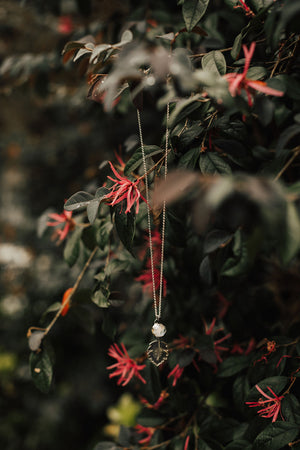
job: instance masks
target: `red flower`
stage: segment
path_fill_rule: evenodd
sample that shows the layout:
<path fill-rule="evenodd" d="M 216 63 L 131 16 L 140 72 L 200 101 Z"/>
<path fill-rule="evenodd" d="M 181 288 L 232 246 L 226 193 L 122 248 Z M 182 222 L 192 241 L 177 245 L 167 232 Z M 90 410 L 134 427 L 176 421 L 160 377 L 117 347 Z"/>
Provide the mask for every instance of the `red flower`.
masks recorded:
<path fill-rule="evenodd" d="M 152 272 L 151 267 L 148 267 L 143 273 L 143 274 L 136 278 L 135 279 L 135 280 L 140 282 L 143 284 L 142 288 L 144 292 L 151 296 L 153 291 Z M 160 271 L 158 268 L 154 267 L 154 281 L 155 291 L 157 292 L 159 291 L 160 281 Z M 166 294 L 166 280 L 163 276 L 163 295 L 165 298 Z"/>
<path fill-rule="evenodd" d="M 145 437 L 140 440 L 139 441 L 140 444 L 149 444 L 155 431 L 155 428 L 153 427 L 145 427 L 141 425 L 137 424 L 135 427 L 137 431 L 137 433 L 141 434 L 145 433 L 146 435 L 146 437 Z"/>
<path fill-rule="evenodd" d="M 242 8 L 246 15 L 246 16 L 255 17 L 255 15 L 253 11 L 249 8 L 243 0 L 239 0 L 240 4 L 241 5 L 237 5 L 233 7 L 236 8 Z"/>
<path fill-rule="evenodd" d="M 156 293 L 158 293 L 160 288 L 160 280 L 161 272 L 160 274 L 161 251 L 161 236 L 159 230 L 155 229 L 152 234 L 151 239 L 153 251 L 153 261 L 154 267 L 153 271 L 154 279 L 154 285 Z M 146 268 L 140 276 L 134 279 L 144 284 L 142 288 L 144 292 L 151 296 L 152 296 L 153 292 L 152 272 L 151 265 L 151 261 L 150 256 L 146 262 Z M 164 297 L 166 296 L 167 284 L 165 277 L 163 275 L 162 280 L 163 286 L 163 290 L 162 294 Z M 141 259 L 144 259 L 146 251 L 142 251 L 140 255 L 139 255 Z M 147 236 L 146 239 L 148 243 L 147 248 L 149 247 L 149 236 Z"/>
<path fill-rule="evenodd" d="M 61 315 L 64 316 L 66 315 L 70 307 L 70 297 L 72 293 L 73 289 L 74 288 L 70 288 L 65 291 L 63 296 L 62 303 L 63 307 L 61 311 Z"/>
<path fill-rule="evenodd" d="M 258 385 L 255 385 L 256 389 L 268 400 L 264 400 L 261 398 L 256 402 L 245 402 L 251 407 L 259 407 L 263 406 L 265 407 L 256 412 L 262 417 L 267 418 L 272 418 L 272 422 L 274 422 L 278 419 L 279 412 L 283 421 L 284 419 L 281 413 L 281 402 L 284 397 L 283 395 L 278 397 L 271 388 L 267 386 L 268 390 L 272 393 L 274 397 L 272 397 L 264 392 Z"/>
<path fill-rule="evenodd" d="M 167 391 L 168 390 L 162 390 L 158 399 L 154 404 L 150 404 L 145 398 L 141 397 L 140 396 L 140 400 L 147 408 L 157 410 L 169 395 Z"/>
<path fill-rule="evenodd" d="M 188 450 L 189 443 L 190 439 L 190 435 L 189 434 L 186 438 L 184 446 L 184 450 Z"/>
<path fill-rule="evenodd" d="M 225 77 L 229 84 L 229 91 L 232 96 L 240 95 L 243 89 L 246 93 L 250 108 L 253 104 L 253 93 L 255 90 L 266 94 L 277 96 L 282 96 L 285 94 L 282 92 L 268 87 L 266 83 L 262 81 L 247 79 L 246 77 L 255 48 L 256 44 L 255 42 L 252 42 L 249 51 L 244 44 L 243 47 L 245 58 L 245 63 L 243 71 L 241 74 L 235 72 L 226 74 Z"/>
<path fill-rule="evenodd" d="M 177 382 L 181 377 L 183 373 L 184 369 L 184 367 L 181 368 L 178 363 L 176 365 L 170 373 L 169 372 L 168 378 L 169 378 L 173 376 L 174 377 L 173 379 L 172 386 L 176 386 Z"/>
<path fill-rule="evenodd" d="M 74 28 L 71 16 L 65 15 L 58 18 L 58 29 L 59 33 L 64 34 L 70 34 L 73 30 Z"/>
<path fill-rule="evenodd" d="M 221 338 L 215 341 L 214 342 L 214 350 L 216 357 L 219 362 L 223 361 L 220 354 L 221 351 L 226 351 L 230 350 L 226 347 L 220 346 L 219 344 L 231 337 L 231 333 L 228 333 L 228 334 Z M 216 318 L 213 318 L 211 325 L 208 328 L 206 322 L 205 325 L 205 334 L 208 335 L 214 334 L 215 332 L 223 330 L 223 328 L 214 331 L 214 327 L 216 322 Z"/>
<path fill-rule="evenodd" d="M 110 201 L 109 205 L 113 206 L 125 200 L 127 201 L 127 205 L 125 213 L 131 212 L 130 211 L 133 206 L 136 202 L 136 213 L 140 212 L 139 211 L 139 198 L 146 202 L 145 198 L 141 194 L 137 186 L 140 180 L 133 182 L 119 174 L 110 162 L 109 163 L 111 168 L 117 179 L 108 176 L 109 179 L 115 183 L 111 188 L 111 192 L 104 197 Z"/>
<path fill-rule="evenodd" d="M 52 227 L 60 226 L 64 225 L 63 229 L 59 229 L 55 230 L 54 236 L 57 237 L 59 241 L 63 241 L 65 239 L 69 232 L 73 230 L 75 226 L 75 222 L 72 218 L 72 211 L 68 211 L 64 210 L 61 214 L 53 213 L 52 213 L 48 215 L 50 219 L 53 219 L 53 222 L 47 222 L 47 226 L 54 226 Z"/>
<path fill-rule="evenodd" d="M 128 353 L 123 343 L 121 343 L 122 351 L 117 344 L 113 344 L 109 349 L 108 353 L 111 357 L 116 359 L 118 362 L 106 368 L 109 370 L 112 369 L 117 369 L 109 375 L 109 379 L 113 377 L 118 376 L 120 377 L 117 384 L 124 386 L 128 384 L 131 379 L 135 376 L 141 380 L 145 385 L 147 381 L 143 378 L 139 372 L 145 368 L 145 364 L 139 365 L 136 361 L 129 357 Z"/>

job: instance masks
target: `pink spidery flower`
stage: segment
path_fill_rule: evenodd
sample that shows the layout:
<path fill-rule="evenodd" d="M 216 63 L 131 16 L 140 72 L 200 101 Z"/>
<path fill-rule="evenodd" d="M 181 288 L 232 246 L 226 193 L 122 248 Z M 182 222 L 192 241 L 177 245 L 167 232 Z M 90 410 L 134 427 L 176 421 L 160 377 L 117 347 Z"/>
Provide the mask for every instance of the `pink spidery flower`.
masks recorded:
<path fill-rule="evenodd" d="M 145 427 L 139 424 L 138 423 L 135 427 L 135 428 L 139 434 L 146 434 L 146 436 L 138 441 L 141 444 L 149 444 L 155 431 L 155 428 L 153 427 Z"/>
<path fill-rule="evenodd" d="M 255 17 L 255 15 L 253 11 L 248 7 L 244 0 L 238 0 L 240 4 L 239 4 L 235 6 L 234 5 L 234 9 L 241 8 L 245 12 L 246 16 L 253 17 L 251 18 Z"/>
<path fill-rule="evenodd" d="M 188 450 L 190 438 L 190 436 L 189 434 L 186 438 L 184 446 L 184 450 Z"/>
<path fill-rule="evenodd" d="M 267 388 L 273 395 L 273 397 L 267 394 L 256 384 L 255 386 L 257 390 L 261 393 L 266 400 L 261 398 L 256 402 L 245 402 L 250 407 L 260 407 L 265 406 L 257 412 L 261 417 L 268 418 L 272 418 L 272 422 L 274 422 L 278 419 L 279 412 L 283 421 L 284 419 L 281 412 L 281 402 L 285 395 L 277 396 L 271 388 L 268 385 Z"/>
<path fill-rule="evenodd" d="M 110 167 L 116 177 L 117 178 L 113 178 L 109 176 L 107 178 L 114 182 L 114 185 L 110 188 L 111 192 L 106 194 L 105 198 L 109 201 L 109 205 L 113 206 L 120 203 L 124 200 L 128 201 L 127 202 L 127 206 L 125 212 L 126 214 L 131 211 L 131 209 L 136 203 L 136 215 L 139 211 L 139 198 L 146 202 L 146 199 L 141 195 L 140 191 L 137 186 L 140 180 L 133 182 L 127 178 L 119 174 L 110 161 L 109 160 Z"/>
<path fill-rule="evenodd" d="M 179 364 L 176 364 L 176 365 L 170 373 L 169 372 L 168 378 L 173 377 L 174 377 L 173 379 L 172 386 L 175 387 L 177 383 L 177 382 L 181 377 L 183 373 L 184 369 L 184 367 L 180 367 Z"/>
<path fill-rule="evenodd" d="M 214 341 L 214 351 L 217 359 L 220 364 L 223 360 L 220 353 L 224 351 L 228 351 L 229 349 L 228 347 L 224 347 L 220 345 L 222 342 L 230 338 L 231 337 L 231 333 L 227 334 L 221 338 Z M 215 332 L 224 330 L 222 329 L 224 328 L 217 329 L 219 330 L 214 330 L 215 325 L 216 321 L 216 318 L 214 317 L 210 326 L 208 327 L 206 323 L 204 324 L 205 326 L 205 334 L 208 335 L 213 335 Z"/>
<path fill-rule="evenodd" d="M 148 408 L 151 409 L 158 410 L 162 404 L 166 399 L 169 395 L 170 394 L 166 391 L 168 390 L 162 390 L 158 399 L 154 404 L 150 404 L 147 399 L 143 398 L 145 397 L 140 397 L 140 401 Z"/>
<path fill-rule="evenodd" d="M 68 233 L 74 229 L 75 227 L 75 222 L 72 218 L 72 211 L 68 211 L 64 210 L 61 214 L 53 213 L 48 214 L 49 218 L 53 220 L 54 221 L 48 221 L 46 226 L 53 227 L 59 226 L 59 227 L 63 226 L 62 230 L 61 228 L 56 229 L 53 236 L 58 238 L 58 241 L 62 241 L 67 237 Z"/>
<path fill-rule="evenodd" d="M 145 364 L 138 364 L 134 359 L 130 358 L 126 349 L 123 343 L 121 345 L 122 351 L 117 344 L 112 344 L 109 349 L 108 355 L 117 360 L 117 362 L 107 367 L 108 370 L 115 369 L 108 377 L 111 378 L 118 376 L 120 377 L 117 384 L 123 386 L 127 385 L 131 379 L 135 376 L 140 379 L 142 383 L 146 384 L 146 380 L 141 376 L 140 372 L 146 367 Z"/>
<path fill-rule="evenodd" d="M 235 72 L 224 75 L 225 79 L 228 81 L 229 87 L 228 87 L 230 94 L 234 97 L 241 94 L 241 92 L 243 89 L 246 93 L 248 101 L 248 105 L 251 107 L 253 104 L 253 93 L 256 91 L 261 92 L 265 94 L 276 96 L 282 96 L 285 94 L 283 92 L 274 89 L 267 86 L 266 82 L 255 80 L 250 79 L 246 78 L 247 73 L 255 50 L 256 43 L 252 42 L 248 51 L 246 45 L 243 45 L 243 49 L 245 57 L 245 63 L 243 71 L 241 74 Z"/>

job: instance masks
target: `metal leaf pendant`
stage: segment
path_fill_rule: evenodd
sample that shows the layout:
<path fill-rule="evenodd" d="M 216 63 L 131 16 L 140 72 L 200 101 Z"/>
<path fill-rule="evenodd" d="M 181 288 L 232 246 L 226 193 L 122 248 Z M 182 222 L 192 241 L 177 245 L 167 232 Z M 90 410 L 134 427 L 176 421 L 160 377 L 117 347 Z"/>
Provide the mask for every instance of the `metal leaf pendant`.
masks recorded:
<path fill-rule="evenodd" d="M 151 362 L 157 366 L 158 366 L 164 362 L 168 357 L 168 346 L 165 342 L 160 340 L 161 339 L 158 339 L 151 342 L 150 343 L 147 350 L 147 354 L 148 358 Z"/>

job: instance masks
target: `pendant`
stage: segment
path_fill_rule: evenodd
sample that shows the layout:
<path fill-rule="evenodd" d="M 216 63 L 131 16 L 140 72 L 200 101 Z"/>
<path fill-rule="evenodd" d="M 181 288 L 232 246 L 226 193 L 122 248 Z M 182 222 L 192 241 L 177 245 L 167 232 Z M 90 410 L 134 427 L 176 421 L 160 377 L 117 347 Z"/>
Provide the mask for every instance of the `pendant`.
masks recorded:
<path fill-rule="evenodd" d="M 163 362 L 167 360 L 168 356 L 168 346 L 165 342 L 160 340 L 161 339 L 156 339 L 150 343 L 147 350 L 147 354 L 148 358 L 154 365 L 158 366 L 162 364 Z"/>

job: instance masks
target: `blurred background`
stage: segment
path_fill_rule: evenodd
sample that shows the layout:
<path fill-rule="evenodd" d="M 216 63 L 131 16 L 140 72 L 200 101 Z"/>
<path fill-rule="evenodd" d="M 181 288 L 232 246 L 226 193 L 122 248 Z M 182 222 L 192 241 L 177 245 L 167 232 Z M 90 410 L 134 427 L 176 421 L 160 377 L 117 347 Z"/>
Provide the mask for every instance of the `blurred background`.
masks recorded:
<path fill-rule="evenodd" d="M 129 119 L 117 122 L 122 110 L 122 105 L 111 115 L 104 114 L 102 105 L 87 100 L 88 84 L 79 63 L 63 63 L 61 53 L 66 42 L 78 39 L 92 33 L 99 41 L 110 42 L 120 37 L 122 26 L 128 15 L 129 5 L 125 0 L 28 0 L 9 0 L 0 2 L 0 197 L 0 449 L 7 450 L 90 449 L 103 437 L 103 427 L 107 420 L 107 407 L 114 402 L 118 389 L 108 378 L 106 368 L 109 362 L 103 348 L 107 348 L 106 339 L 92 320 L 82 323 L 74 317 L 69 320 L 59 320 L 52 337 L 56 358 L 53 390 L 47 395 L 38 391 L 31 381 L 28 363 L 29 353 L 26 336 L 27 329 L 32 325 L 39 326 L 41 316 L 49 305 L 61 300 L 63 292 L 75 282 L 79 268 L 69 269 L 62 257 L 63 246 L 57 246 L 51 238 L 51 230 L 43 237 L 38 235 L 39 218 L 46 211 L 62 212 L 65 199 L 78 190 L 94 190 L 99 184 L 99 163 L 113 157 L 113 153 L 128 134 Z M 144 14 L 143 8 L 134 10 L 138 16 Z"/>

